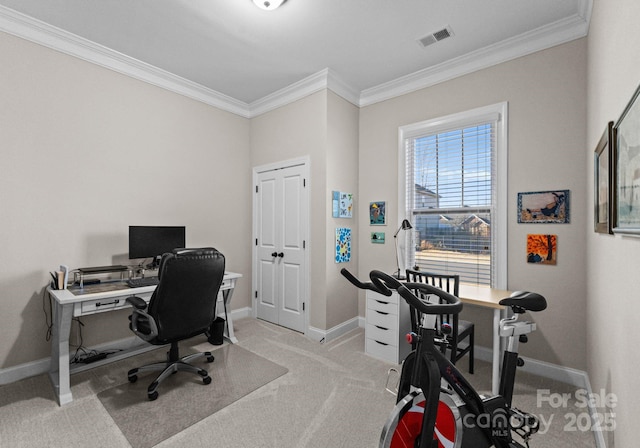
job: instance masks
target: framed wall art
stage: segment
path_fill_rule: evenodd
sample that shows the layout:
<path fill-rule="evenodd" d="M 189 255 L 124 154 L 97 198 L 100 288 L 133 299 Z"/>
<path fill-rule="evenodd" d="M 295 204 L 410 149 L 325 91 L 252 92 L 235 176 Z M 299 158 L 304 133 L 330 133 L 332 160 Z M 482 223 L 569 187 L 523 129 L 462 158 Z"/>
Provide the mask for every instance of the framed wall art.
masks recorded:
<path fill-rule="evenodd" d="M 555 190 L 553 191 L 532 192 L 518 193 L 518 223 L 570 223 L 570 194 L 569 190 Z"/>
<path fill-rule="evenodd" d="M 555 265 L 557 258 L 557 235 L 528 234 L 527 237 L 527 262 L 534 264 L 546 264 Z"/>
<path fill-rule="evenodd" d="M 634 94 L 618 121 L 613 128 L 613 164 L 614 182 L 613 180 L 613 233 L 640 235 L 640 102 L 638 98 L 640 91 L 640 86 Z"/>
<path fill-rule="evenodd" d="M 386 203 L 383 201 L 378 201 L 376 202 L 371 202 L 369 206 L 370 225 L 386 225 Z"/>
<path fill-rule="evenodd" d="M 599 233 L 612 234 L 612 221 L 613 209 L 612 205 L 613 175 L 612 168 L 613 146 L 613 122 L 609 122 L 603 134 L 596 147 L 594 154 L 594 231 Z"/>

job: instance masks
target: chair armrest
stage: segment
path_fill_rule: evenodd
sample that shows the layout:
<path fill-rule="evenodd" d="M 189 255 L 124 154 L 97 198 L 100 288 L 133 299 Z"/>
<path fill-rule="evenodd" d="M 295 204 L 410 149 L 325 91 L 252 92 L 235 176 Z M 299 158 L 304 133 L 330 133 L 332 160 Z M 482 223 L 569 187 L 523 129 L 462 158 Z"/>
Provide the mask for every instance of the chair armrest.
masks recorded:
<path fill-rule="evenodd" d="M 130 317 L 130 329 L 140 338 L 148 342 L 156 338 L 158 331 L 157 325 L 153 317 L 146 313 L 146 311 L 134 309 L 132 314 Z"/>
<path fill-rule="evenodd" d="M 155 320 L 146 311 L 148 304 L 142 298 L 135 296 L 126 297 L 126 302 L 130 304 L 134 309 L 130 317 L 130 329 L 140 338 L 148 342 L 155 338 L 158 334 L 158 329 Z"/>
<path fill-rule="evenodd" d="M 143 310 L 147 308 L 147 302 L 145 302 L 142 298 L 135 296 L 131 296 L 126 299 L 126 302 L 131 304 L 135 309 L 139 310 Z"/>

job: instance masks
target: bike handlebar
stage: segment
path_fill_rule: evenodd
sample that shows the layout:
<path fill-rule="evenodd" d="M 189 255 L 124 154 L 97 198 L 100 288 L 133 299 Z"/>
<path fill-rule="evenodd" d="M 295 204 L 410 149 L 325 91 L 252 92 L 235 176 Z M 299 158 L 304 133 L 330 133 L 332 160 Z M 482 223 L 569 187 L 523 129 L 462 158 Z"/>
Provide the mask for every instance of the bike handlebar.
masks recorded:
<path fill-rule="evenodd" d="M 392 293 L 392 289 L 397 291 L 402 298 L 410 305 L 417 309 L 421 313 L 434 315 L 441 314 L 458 314 L 462 309 L 462 303 L 459 298 L 436 287 L 425 283 L 402 283 L 397 279 L 383 272 L 374 269 L 370 273 L 371 282 L 362 282 L 355 277 L 346 268 L 342 268 L 341 274 L 354 285 L 361 289 L 368 289 L 389 297 Z M 419 299 L 411 290 L 417 290 L 420 294 L 435 295 L 447 303 L 436 304 L 425 302 Z"/>

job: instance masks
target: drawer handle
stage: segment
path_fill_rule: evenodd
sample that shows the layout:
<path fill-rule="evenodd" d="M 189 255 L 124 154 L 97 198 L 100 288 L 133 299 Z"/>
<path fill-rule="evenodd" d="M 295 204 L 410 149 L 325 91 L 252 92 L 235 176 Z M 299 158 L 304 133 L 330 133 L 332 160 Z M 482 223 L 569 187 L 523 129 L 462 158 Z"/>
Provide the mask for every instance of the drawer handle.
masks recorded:
<path fill-rule="evenodd" d="M 376 300 L 376 302 L 377 302 L 384 305 L 388 305 L 391 303 L 389 302 L 382 301 L 380 300 Z"/>
<path fill-rule="evenodd" d="M 375 325 L 376 328 L 387 331 L 390 329 L 381 326 Z"/>
<path fill-rule="evenodd" d="M 109 305 L 117 304 L 119 303 L 119 299 L 116 299 L 112 302 L 107 302 L 105 303 L 97 302 L 95 306 L 97 307 Z"/>
<path fill-rule="evenodd" d="M 384 346 L 388 346 L 389 345 L 388 343 L 384 343 L 376 340 L 373 340 L 377 343 Z"/>
<path fill-rule="evenodd" d="M 375 310 L 377 314 L 378 313 L 383 315 L 387 315 L 390 313 L 384 312 L 380 312 L 382 311 Z"/>

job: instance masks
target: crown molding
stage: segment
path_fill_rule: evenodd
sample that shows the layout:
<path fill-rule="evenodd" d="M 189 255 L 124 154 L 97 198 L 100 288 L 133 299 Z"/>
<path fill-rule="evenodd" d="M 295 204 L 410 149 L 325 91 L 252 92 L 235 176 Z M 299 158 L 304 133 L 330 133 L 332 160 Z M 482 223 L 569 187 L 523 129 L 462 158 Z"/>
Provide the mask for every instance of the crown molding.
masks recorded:
<path fill-rule="evenodd" d="M 282 106 L 293 102 L 317 92 L 327 88 L 328 82 L 328 68 L 318 72 L 264 97 L 249 104 L 250 118 L 263 114 Z"/>
<path fill-rule="evenodd" d="M 109 69 L 215 107 L 245 117 L 249 117 L 249 106 L 245 103 L 163 70 L 51 25 L 0 5 L 0 31 L 2 31 Z"/>
<path fill-rule="evenodd" d="M 363 107 L 393 98 L 474 72 L 483 69 L 584 37 L 588 34 L 591 11 L 592 0 L 584 0 L 581 13 L 525 33 L 508 40 L 492 45 L 437 65 L 413 73 L 362 91 L 360 97 L 359 106 Z"/>
<path fill-rule="evenodd" d="M 193 82 L 26 15 L 0 5 L 0 31 L 5 32 L 134 78 L 243 117 L 252 118 L 327 88 L 359 108 L 409 93 L 523 56 L 586 36 L 588 32 L 593 0 L 583 0 L 579 13 L 573 16 L 468 54 L 359 92 L 341 79 L 329 67 L 249 104 Z"/>
<path fill-rule="evenodd" d="M 254 117 L 298 100 L 322 90 L 328 89 L 355 105 L 359 107 L 359 92 L 350 86 L 336 75 L 331 69 L 326 68 L 303 79 L 253 102 L 249 104 L 250 117 Z"/>

